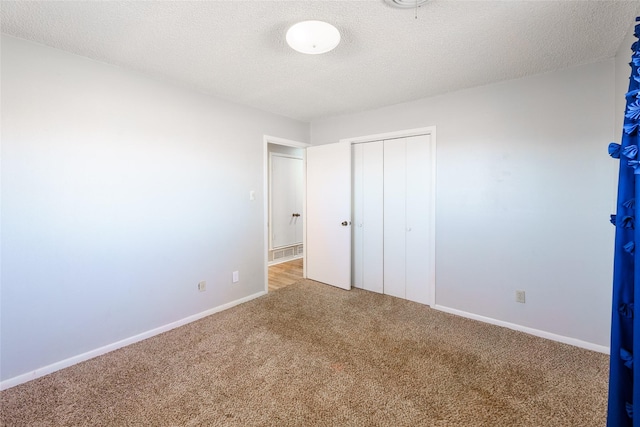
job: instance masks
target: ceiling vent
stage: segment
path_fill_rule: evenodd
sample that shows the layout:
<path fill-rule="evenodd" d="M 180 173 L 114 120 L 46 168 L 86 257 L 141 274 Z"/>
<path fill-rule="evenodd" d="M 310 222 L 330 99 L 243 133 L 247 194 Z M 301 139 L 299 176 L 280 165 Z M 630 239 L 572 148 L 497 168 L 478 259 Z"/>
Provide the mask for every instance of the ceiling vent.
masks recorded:
<path fill-rule="evenodd" d="M 384 0 L 385 3 L 393 7 L 405 9 L 420 7 L 428 2 L 430 0 Z"/>

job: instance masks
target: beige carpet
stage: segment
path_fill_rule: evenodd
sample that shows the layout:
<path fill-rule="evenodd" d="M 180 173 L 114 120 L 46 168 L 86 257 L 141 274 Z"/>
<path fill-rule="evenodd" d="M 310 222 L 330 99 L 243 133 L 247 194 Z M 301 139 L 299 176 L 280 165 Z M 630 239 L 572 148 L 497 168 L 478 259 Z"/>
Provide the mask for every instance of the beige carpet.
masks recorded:
<path fill-rule="evenodd" d="M 2 425 L 13 426 L 339 426 L 605 426 L 608 365 L 608 356 L 435 311 L 419 304 L 359 290 L 345 291 L 306 280 L 252 301 L 150 339 L 0 393 Z"/>

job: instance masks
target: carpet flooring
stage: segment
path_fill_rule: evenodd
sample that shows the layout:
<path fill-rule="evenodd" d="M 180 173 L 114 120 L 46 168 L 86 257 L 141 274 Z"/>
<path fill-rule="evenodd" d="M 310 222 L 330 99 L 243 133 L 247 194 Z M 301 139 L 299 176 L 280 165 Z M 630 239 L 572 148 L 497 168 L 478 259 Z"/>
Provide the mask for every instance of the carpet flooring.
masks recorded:
<path fill-rule="evenodd" d="M 305 280 L 255 300 L 132 345 L 10 389 L 0 392 L 0 423 L 7 426 L 493 426 L 605 426 L 608 356 L 432 310 L 427 306 L 356 289 L 347 291 Z"/>

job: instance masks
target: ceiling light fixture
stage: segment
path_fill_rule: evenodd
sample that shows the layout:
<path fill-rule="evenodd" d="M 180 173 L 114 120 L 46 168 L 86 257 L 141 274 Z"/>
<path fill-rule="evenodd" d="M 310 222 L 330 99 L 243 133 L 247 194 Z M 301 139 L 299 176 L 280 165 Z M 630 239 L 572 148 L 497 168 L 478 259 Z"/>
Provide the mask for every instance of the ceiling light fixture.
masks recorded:
<path fill-rule="evenodd" d="M 320 54 L 328 52 L 334 49 L 339 43 L 341 39 L 339 31 L 331 24 L 321 21 L 316 21 L 313 20 L 300 22 L 290 27 L 286 34 L 286 40 L 290 47 L 299 52 L 307 54 Z"/>

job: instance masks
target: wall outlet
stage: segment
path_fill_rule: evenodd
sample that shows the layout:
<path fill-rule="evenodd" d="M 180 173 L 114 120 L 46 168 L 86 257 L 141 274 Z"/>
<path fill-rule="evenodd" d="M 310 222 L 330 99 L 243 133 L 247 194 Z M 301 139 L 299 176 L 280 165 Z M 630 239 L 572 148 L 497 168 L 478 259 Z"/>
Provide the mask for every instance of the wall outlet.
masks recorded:
<path fill-rule="evenodd" d="M 201 293 L 202 292 L 206 291 L 206 281 L 200 281 L 198 284 L 198 289 Z"/>
<path fill-rule="evenodd" d="M 233 283 L 237 283 L 239 280 L 239 273 L 238 271 L 234 271 L 232 275 L 232 281 Z"/>
<path fill-rule="evenodd" d="M 523 290 L 516 290 L 515 295 L 516 302 L 521 303 L 525 303 L 525 291 Z"/>

